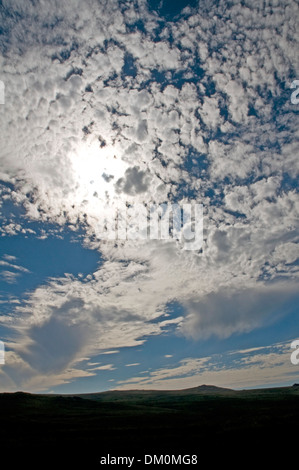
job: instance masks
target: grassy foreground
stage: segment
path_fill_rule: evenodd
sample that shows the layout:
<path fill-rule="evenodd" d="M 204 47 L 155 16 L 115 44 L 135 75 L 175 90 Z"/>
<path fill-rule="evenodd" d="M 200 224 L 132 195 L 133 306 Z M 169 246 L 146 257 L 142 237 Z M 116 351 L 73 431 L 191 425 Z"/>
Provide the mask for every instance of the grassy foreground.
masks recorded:
<path fill-rule="evenodd" d="M 0 394 L 0 444 L 2 463 L 30 463 L 32 468 L 44 468 L 44 462 L 51 463 L 59 468 L 64 464 L 84 464 L 84 468 L 101 468 L 101 456 L 141 456 L 147 454 L 198 455 L 198 466 L 220 464 L 241 465 L 248 463 L 254 465 L 262 462 L 274 464 L 277 458 L 282 458 L 285 464 L 297 461 L 299 415 L 299 386 L 292 387 L 237 391 L 208 386 L 178 391 L 117 391 L 80 395 L 36 395 L 19 392 Z"/>

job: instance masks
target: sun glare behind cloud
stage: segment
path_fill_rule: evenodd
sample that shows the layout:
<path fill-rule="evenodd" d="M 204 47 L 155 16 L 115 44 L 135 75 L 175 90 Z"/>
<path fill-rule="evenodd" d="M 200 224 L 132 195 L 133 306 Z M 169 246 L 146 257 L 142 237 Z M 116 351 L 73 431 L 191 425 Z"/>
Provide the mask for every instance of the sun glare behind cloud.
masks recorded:
<path fill-rule="evenodd" d="M 95 204 L 99 207 L 99 202 L 104 203 L 109 199 L 113 199 L 115 195 L 114 185 L 117 180 L 122 177 L 127 167 L 126 163 L 117 155 L 117 148 L 110 146 L 101 147 L 97 141 L 93 141 L 89 143 L 82 142 L 78 147 L 71 159 L 74 173 L 74 178 L 76 182 L 76 188 L 77 202 L 84 201 L 91 209 Z"/>

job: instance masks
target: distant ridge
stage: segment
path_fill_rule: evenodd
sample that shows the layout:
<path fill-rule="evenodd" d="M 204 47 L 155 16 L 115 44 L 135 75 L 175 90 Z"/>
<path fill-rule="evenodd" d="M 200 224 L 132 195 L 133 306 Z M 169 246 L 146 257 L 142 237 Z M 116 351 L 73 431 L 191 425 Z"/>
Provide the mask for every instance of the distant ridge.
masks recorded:
<path fill-rule="evenodd" d="M 204 385 L 202 385 L 195 387 L 182 390 L 182 391 L 191 392 L 197 392 L 195 391 L 202 392 L 217 392 L 217 391 L 221 392 L 226 391 L 233 391 L 232 389 L 210 385 L 202 384 Z"/>
<path fill-rule="evenodd" d="M 169 389 L 165 389 L 161 390 L 157 389 L 135 389 L 119 390 L 117 389 L 100 392 L 88 393 L 76 395 L 83 398 L 96 399 L 107 397 L 118 397 L 142 395 L 146 396 L 155 395 L 167 395 L 172 396 L 177 395 L 200 394 L 215 394 L 232 393 L 236 392 L 235 390 L 216 386 L 203 384 L 196 387 L 189 388 L 183 389 L 177 389 L 173 390 Z"/>
<path fill-rule="evenodd" d="M 73 398 L 102 399 L 106 400 L 110 398 L 117 397 L 125 398 L 126 396 L 130 399 L 138 395 L 146 397 L 151 396 L 161 396 L 169 395 L 170 397 L 175 395 L 182 396 L 190 394 L 211 395 L 216 394 L 247 395 L 251 393 L 255 395 L 281 392 L 283 393 L 292 391 L 297 394 L 299 390 L 299 383 L 294 383 L 293 385 L 276 387 L 243 389 L 235 389 L 217 386 L 208 384 L 204 384 L 194 387 L 183 389 L 114 389 L 110 390 L 80 393 L 36 393 L 20 391 L 12 392 L 0 392 L 0 397 L 13 397 L 16 399 L 29 399 L 34 397 Z"/>
<path fill-rule="evenodd" d="M 157 393 L 161 392 L 161 393 L 165 392 L 170 393 L 191 392 L 207 392 L 228 391 L 233 391 L 233 389 L 226 388 L 213 385 L 208 385 L 205 384 L 190 388 L 180 389 L 131 389 L 121 390 L 115 389 L 109 391 L 112 392 L 153 392 Z M 110 392 L 108 391 L 106 392 L 98 392 L 101 393 L 105 393 Z"/>

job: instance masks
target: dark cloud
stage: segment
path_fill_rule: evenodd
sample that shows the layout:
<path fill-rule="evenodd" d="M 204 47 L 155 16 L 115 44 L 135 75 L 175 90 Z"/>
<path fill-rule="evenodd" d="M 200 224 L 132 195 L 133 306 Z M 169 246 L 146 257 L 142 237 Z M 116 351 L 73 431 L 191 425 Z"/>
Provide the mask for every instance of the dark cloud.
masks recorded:
<path fill-rule="evenodd" d="M 185 304 L 189 313 L 187 322 L 183 326 L 184 332 L 195 338 L 206 338 L 212 336 L 226 338 L 237 332 L 246 332 L 251 331 L 256 328 L 277 321 L 277 315 L 288 314 L 287 305 L 290 300 L 298 298 L 297 289 L 295 285 L 286 286 L 283 282 L 276 285 L 257 285 L 253 288 L 234 290 L 221 288 L 216 291 L 197 299 L 192 300 Z"/>
<path fill-rule="evenodd" d="M 132 196 L 137 194 L 144 193 L 148 190 L 150 182 L 150 178 L 148 173 L 139 169 L 139 165 L 126 170 L 124 177 L 119 179 L 116 183 L 115 187 L 116 187 L 117 192 L 122 192 Z"/>
<path fill-rule="evenodd" d="M 104 174 L 103 172 L 102 177 L 105 181 L 109 183 L 113 178 L 114 180 L 114 175 L 109 175 L 105 173 Z"/>

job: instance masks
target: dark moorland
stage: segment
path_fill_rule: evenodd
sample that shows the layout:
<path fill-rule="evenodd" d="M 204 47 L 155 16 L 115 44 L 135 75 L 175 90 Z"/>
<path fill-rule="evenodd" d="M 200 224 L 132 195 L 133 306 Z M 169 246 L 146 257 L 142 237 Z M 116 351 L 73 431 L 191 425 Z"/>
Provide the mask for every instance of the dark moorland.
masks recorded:
<path fill-rule="evenodd" d="M 261 461 L 272 465 L 282 457 L 284 465 L 297 462 L 299 414 L 299 384 L 291 387 L 237 391 L 209 386 L 202 386 L 191 389 L 176 391 L 117 391 L 80 395 L 36 395 L 19 392 L 0 394 L 0 416 L 1 420 L 0 435 L 1 463 L 13 468 L 16 463 L 30 464 L 32 468 L 45 468 L 45 463 L 52 464 L 59 468 L 64 464 L 79 464 L 86 468 L 101 468 L 100 460 L 102 456 L 135 456 L 134 468 L 138 466 L 136 459 L 147 454 L 171 454 L 175 455 L 194 454 L 198 456 L 198 466 L 228 464 L 235 466 L 260 466 Z"/>

